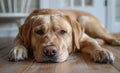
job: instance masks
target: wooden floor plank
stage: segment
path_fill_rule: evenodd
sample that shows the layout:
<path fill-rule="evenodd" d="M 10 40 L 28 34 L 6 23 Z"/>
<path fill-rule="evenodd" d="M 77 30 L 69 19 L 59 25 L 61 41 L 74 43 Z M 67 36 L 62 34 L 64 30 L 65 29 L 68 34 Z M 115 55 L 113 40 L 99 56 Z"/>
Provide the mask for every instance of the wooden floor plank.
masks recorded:
<path fill-rule="evenodd" d="M 0 38 L 0 50 L 1 50 L 6 47 L 10 45 L 8 44 L 13 44 L 13 38 Z"/>
<path fill-rule="evenodd" d="M 23 62 L 9 62 L 8 60 L 4 60 L 7 58 L 5 57 L 4 56 L 2 60 L 0 60 L 2 63 L 0 63 L 0 73 L 23 73 L 24 70 L 28 68 L 26 67 L 29 67 L 33 62 L 34 61 L 30 59 L 28 62 L 28 60 Z"/>
<path fill-rule="evenodd" d="M 39 73 L 37 72 L 42 73 L 78 73 L 83 72 L 83 69 L 85 73 L 89 72 L 88 71 L 84 69 L 87 69 L 87 66 L 83 59 L 81 59 L 74 55 L 71 56 L 70 56 L 66 62 L 58 63 L 36 63 L 36 62 L 31 66 L 32 67 L 28 69 L 30 70 L 26 70 L 26 73 Z"/>

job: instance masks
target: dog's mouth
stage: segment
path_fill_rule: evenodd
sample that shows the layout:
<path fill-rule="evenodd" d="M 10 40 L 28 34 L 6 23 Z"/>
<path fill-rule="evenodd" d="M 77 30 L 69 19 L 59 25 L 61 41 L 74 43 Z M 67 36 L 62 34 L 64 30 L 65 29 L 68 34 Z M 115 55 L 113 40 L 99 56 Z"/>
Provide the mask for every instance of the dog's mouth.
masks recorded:
<path fill-rule="evenodd" d="M 44 57 L 41 62 L 46 63 L 57 63 L 57 57 L 51 57 L 53 58 L 45 57 Z"/>

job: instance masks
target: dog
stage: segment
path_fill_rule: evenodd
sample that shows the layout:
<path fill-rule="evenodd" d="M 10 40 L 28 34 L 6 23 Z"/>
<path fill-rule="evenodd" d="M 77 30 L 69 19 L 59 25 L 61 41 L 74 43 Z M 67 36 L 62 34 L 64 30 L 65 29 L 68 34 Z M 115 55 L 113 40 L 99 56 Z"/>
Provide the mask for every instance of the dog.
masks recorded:
<path fill-rule="evenodd" d="M 100 46 L 105 43 L 116 46 L 120 45 L 120 41 L 116 40 L 116 38 L 112 37 L 107 31 L 102 24 L 97 18 L 90 14 L 86 12 L 74 10 L 65 10 L 45 9 L 36 9 L 38 10 L 34 10 L 26 19 L 23 25 L 20 26 L 18 35 L 17 36 L 15 40 L 15 45 L 10 51 L 9 56 L 9 60 L 12 61 L 22 61 L 29 57 L 28 55 L 31 51 L 36 62 L 61 62 L 66 61 L 69 56 L 70 53 L 76 51 L 76 50 L 80 50 L 81 52 L 89 54 L 91 58 L 92 58 L 94 62 L 103 63 L 113 63 L 115 60 L 113 53 L 106 49 Z M 101 39 L 104 41 L 99 41 L 96 39 Z"/>

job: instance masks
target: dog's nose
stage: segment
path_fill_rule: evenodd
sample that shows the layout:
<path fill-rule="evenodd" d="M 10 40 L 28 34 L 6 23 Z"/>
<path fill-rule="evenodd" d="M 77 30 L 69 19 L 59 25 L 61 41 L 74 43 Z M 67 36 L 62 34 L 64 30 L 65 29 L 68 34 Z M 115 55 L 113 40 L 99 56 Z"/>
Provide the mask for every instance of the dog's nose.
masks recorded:
<path fill-rule="evenodd" d="M 44 56 L 51 57 L 53 57 L 57 55 L 57 51 L 58 52 L 56 47 L 54 46 L 47 46 L 43 48 L 43 52 Z"/>

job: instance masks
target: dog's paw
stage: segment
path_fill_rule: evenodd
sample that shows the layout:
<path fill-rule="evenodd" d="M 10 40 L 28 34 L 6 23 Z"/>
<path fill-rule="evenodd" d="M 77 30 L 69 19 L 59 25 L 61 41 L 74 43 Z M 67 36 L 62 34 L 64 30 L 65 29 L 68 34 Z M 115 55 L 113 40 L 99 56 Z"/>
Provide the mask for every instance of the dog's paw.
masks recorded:
<path fill-rule="evenodd" d="M 106 50 L 95 50 L 95 51 L 91 53 L 91 56 L 94 61 L 98 63 L 113 63 L 115 59 L 114 55 L 112 55 L 114 54 L 109 51 L 105 49 Z"/>
<path fill-rule="evenodd" d="M 27 50 L 24 46 L 18 46 L 14 47 L 14 48 L 10 50 L 9 55 L 9 61 L 22 61 L 28 57 Z"/>

